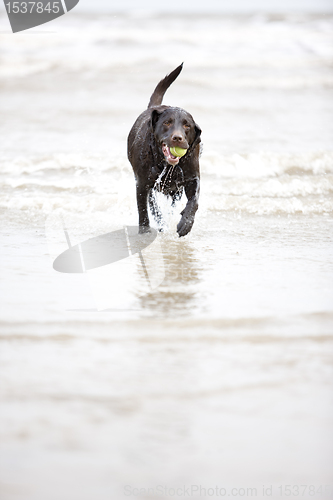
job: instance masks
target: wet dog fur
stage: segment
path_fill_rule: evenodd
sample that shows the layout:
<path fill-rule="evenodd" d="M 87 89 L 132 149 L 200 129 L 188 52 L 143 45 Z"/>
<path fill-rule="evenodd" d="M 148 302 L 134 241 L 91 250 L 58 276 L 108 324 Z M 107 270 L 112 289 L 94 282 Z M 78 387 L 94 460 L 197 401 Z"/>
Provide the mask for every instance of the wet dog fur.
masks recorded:
<path fill-rule="evenodd" d="M 144 233 L 150 231 L 150 227 L 148 211 L 148 202 L 151 211 L 158 223 L 162 225 L 162 216 L 154 196 L 154 190 L 158 190 L 171 197 L 173 203 L 182 196 L 183 189 L 187 198 L 187 203 L 181 214 L 181 218 L 177 226 L 178 236 L 184 236 L 191 231 L 198 206 L 200 183 L 199 156 L 200 152 L 201 130 L 189 113 L 181 108 L 162 105 L 163 96 L 168 88 L 181 72 L 183 65 L 180 65 L 162 80 L 158 84 L 151 97 L 147 109 L 136 120 L 128 136 L 128 158 L 132 166 L 136 181 L 136 191 L 139 220 L 139 233 Z M 187 150 L 186 154 L 180 158 L 173 155 L 169 149 L 175 147 L 179 147 Z"/>

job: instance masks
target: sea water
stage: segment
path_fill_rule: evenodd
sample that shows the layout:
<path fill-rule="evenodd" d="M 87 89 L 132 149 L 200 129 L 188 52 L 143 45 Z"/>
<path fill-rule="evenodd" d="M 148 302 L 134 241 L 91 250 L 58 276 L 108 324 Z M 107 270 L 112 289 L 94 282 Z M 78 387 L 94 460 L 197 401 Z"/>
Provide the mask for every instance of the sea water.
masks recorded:
<path fill-rule="evenodd" d="M 174 498 L 173 488 L 186 488 L 177 496 L 207 498 L 224 496 L 284 498 L 290 484 L 294 495 L 317 499 L 333 497 L 327 486 L 332 483 L 332 363 L 333 289 L 332 214 L 333 204 L 332 95 L 333 17 L 326 15 L 190 15 L 179 18 L 169 15 L 76 15 L 61 18 L 52 25 L 14 36 L 5 32 L 5 17 L 1 18 L 1 61 L 0 184 L 2 288 L 1 331 L 1 499 L 64 500 Z M 71 245 L 137 224 L 134 177 L 126 156 L 126 137 L 136 117 L 145 109 L 156 83 L 184 60 L 184 70 L 166 94 L 164 103 L 188 109 L 202 129 L 201 188 L 199 208 L 192 232 L 180 240 L 175 230 L 186 200 L 182 199 L 173 211 L 167 200 L 159 199 L 166 219 L 164 232 L 157 235 L 158 249 L 145 256 L 145 266 L 159 278 L 149 288 L 138 254 L 100 269 L 94 275 L 57 273 L 52 267 L 54 259 L 68 248 L 67 230 Z"/>

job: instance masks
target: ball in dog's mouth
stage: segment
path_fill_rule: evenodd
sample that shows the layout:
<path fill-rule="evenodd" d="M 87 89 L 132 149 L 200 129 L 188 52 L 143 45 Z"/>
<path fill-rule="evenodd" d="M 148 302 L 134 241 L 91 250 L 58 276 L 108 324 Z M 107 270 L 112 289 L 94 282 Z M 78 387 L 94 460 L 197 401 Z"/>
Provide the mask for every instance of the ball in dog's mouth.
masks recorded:
<path fill-rule="evenodd" d="M 164 143 L 162 143 L 162 151 L 167 162 L 172 165 L 175 165 L 179 163 L 179 157 L 174 156 L 170 151 L 170 148 Z"/>

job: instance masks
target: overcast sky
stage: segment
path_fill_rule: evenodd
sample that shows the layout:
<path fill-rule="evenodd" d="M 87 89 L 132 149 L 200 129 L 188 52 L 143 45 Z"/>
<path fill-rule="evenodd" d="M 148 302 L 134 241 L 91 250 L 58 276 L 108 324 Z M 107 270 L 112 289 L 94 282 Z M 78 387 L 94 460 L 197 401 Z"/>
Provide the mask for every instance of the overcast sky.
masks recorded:
<path fill-rule="evenodd" d="M 168 0 L 162 2 L 158 0 L 123 0 L 119 1 L 111 0 L 81 0 L 76 9 L 83 11 L 129 11 L 127 10 L 138 11 L 142 10 L 149 11 L 168 11 L 175 12 L 184 11 L 221 12 L 251 12 L 256 11 L 277 12 L 292 11 L 333 12 L 333 0 L 181 0 Z"/>

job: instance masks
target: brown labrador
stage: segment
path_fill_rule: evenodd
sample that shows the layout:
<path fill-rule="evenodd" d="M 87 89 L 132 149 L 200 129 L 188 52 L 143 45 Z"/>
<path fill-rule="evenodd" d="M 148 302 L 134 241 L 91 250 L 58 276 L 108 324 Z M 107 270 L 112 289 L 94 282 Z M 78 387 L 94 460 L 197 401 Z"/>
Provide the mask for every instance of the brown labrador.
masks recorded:
<path fill-rule="evenodd" d="M 172 203 L 181 198 L 184 189 L 188 201 L 184 209 L 181 213 L 182 217 L 177 226 L 178 236 L 185 236 L 192 228 L 198 205 L 200 182 L 199 161 L 201 129 L 188 112 L 180 108 L 161 105 L 165 92 L 182 71 L 183 63 L 158 83 L 152 95 L 147 109 L 138 117 L 131 130 L 128 137 L 128 157 L 133 169 L 136 181 L 137 204 L 139 216 L 139 233 L 150 232 L 148 209 L 148 201 L 152 213 L 161 227 L 162 217 L 154 196 L 154 190 L 158 190 L 172 198 Z M 186 154 L 181 157 L 174 156 L 170 150 L 173 146 L 186 150 Z"/>

